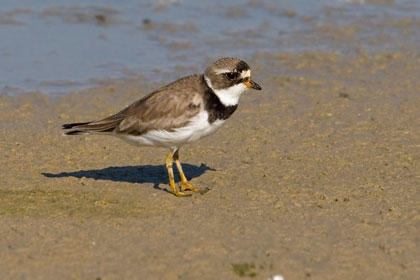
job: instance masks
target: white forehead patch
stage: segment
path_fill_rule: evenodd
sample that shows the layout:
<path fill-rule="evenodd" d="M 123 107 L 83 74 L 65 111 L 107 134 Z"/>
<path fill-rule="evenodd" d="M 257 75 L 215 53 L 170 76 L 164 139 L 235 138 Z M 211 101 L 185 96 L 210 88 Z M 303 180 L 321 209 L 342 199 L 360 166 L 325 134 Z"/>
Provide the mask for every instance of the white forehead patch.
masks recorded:
<path fill-rule="evenodd" d="M 245 70 L 247 71 L 242 71 L 241 74 L 241 76 L 243 79 L 251 77 L 251 70 Z"/>

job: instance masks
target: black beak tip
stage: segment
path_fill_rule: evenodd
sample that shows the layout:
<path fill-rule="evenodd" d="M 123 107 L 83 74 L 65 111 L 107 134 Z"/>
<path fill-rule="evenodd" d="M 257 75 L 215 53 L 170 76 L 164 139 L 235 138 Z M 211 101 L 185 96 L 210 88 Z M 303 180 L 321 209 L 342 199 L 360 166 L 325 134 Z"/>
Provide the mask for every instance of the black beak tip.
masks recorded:
<path fill-rule="evenodd" d="M 258 84 L 256 82 L 252 81 L 252 88 L 256 90 L 262 90 L 262 87 Z"/>

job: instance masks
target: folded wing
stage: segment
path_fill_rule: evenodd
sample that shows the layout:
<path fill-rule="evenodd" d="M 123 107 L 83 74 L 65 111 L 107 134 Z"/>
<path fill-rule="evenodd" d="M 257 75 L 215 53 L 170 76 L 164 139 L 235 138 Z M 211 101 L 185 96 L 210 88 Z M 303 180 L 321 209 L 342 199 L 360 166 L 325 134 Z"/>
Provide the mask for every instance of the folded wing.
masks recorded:
<path fill-rule="evenodd" d="M 92 133 L 119 134 L 141 135 L 151 130 L 164 130 L 171 131 L 177 128 L 185 126 L 193 116 L 199 113 L 202 106 L 199 89 L 188 85 L 197 85 L 201 76 L 195 75 L 183 78 L 176 83 L 170 84 L 153 92 L 149 95 L 137 101 L 116 114 L 97 121 L 78 123 L 65 124 L 61 127 L 68 131 L 64 134 L 71 135 L 88 134 Z"/>

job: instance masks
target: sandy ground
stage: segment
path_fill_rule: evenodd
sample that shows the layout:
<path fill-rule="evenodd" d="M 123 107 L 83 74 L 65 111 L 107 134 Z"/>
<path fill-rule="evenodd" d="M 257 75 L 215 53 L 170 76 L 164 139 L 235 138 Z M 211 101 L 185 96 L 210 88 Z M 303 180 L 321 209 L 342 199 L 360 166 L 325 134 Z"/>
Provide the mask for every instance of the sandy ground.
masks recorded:
<path fill-rule="evenodd" d="M 234 279 L 242 277 L 263 279 L 279 273 L 288 279 L 416 279 L 420 277 L 420 94 L 420 55 L 417 49 L 401 52 L 341 54 L 316 52 L 261 54 L 249 60 L 255 80 L 263 86 L 263 92 L 249 91 L 243 95 L 239 109 L 222 129 L 205 139 L 180 149 L 180 155 L 187 175 L 195 186 L 212 188 L 208 193 L 180 199 L 168 193 L 167 174 L 163 164 L 167 153 L 164 149 L 133 147 L 115 138 L 95 136 L 62 137 L 60 129 L 62 123 L 96 119 L 115 112 L 157 87 L 144 81 L 114 82 L 102 87 L 54 98 L 36 92 L 15 97 L 0 96 L 0 279 Z"/>

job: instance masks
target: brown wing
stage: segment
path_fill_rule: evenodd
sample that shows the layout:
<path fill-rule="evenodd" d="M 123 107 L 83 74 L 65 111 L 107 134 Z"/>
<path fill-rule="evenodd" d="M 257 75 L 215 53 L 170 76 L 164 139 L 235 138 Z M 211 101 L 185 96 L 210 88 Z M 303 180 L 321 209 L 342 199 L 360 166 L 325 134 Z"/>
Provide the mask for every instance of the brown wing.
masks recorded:
<path fill-rule="evenodd" d="M 68 134 L 76 134 L 94 132 L 107 132 L 122 133 L 134 135 L 140 135 L 150 130 L 165 130 L 169 131 L 186 125 L 192 117 L 199 113 L 202 103 L 202 96 L 203 92 L 202 81 L 202 75 L 193 75 L 181 79 L 175 82 L 161 88 L 134 103 L 116 114 L 98 121 L 72 126 L 69 123 L 68 128 L 76 129 L 79 133 L 73 133 L 69 132 Z"/>

